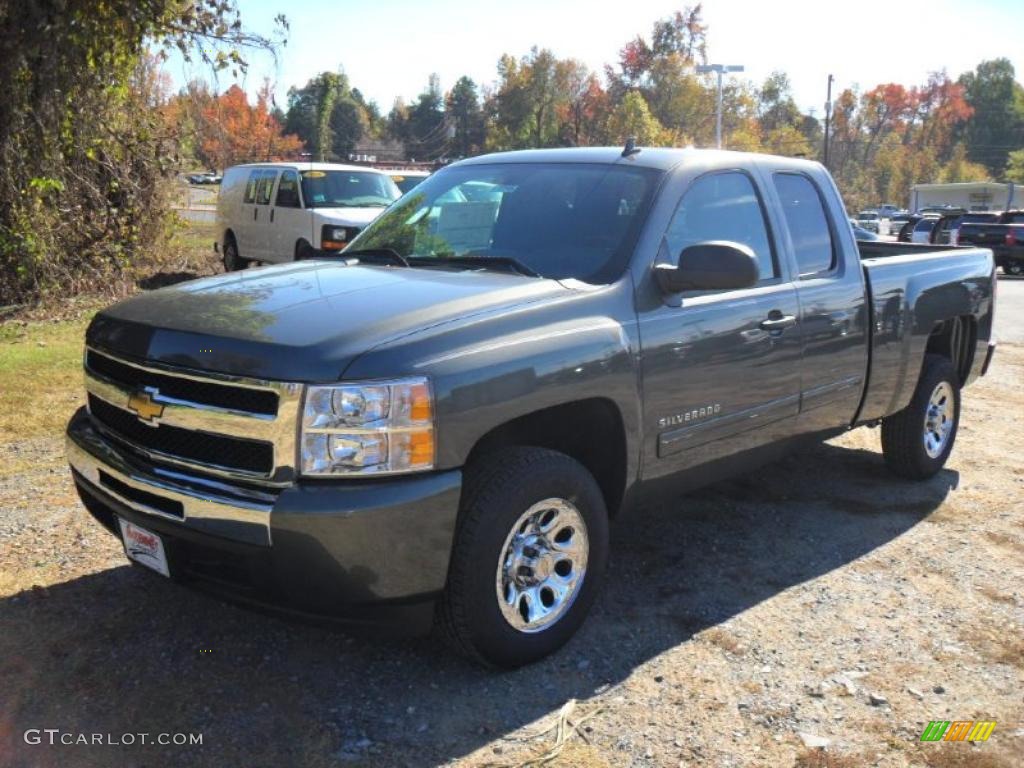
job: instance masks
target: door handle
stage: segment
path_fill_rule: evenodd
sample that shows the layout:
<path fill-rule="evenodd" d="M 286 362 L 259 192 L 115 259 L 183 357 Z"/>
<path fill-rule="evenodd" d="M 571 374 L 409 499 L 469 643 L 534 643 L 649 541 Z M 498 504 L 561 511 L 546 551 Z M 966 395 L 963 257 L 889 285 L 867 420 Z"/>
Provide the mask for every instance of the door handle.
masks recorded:
<path fill-rule="evenodd" d="M 273 223 L 274 219 L 274 215 L 275 209 L 272 208 L 270 212 L 270 222 Z"/>
<path fill-rule="evenodd" d="M 253 211 L 254 213 L 253 219 L 254 221 L 258 220 L 258 208 L 254 207 Z"/>
<path fill-rule="evenodd" d="M 796 324 L 796 317 L 791 315 L 783 315 L 779 310 L 773 310 L 766 319 L 760 322 L 759 327 L 764 330 L 772 332 L 776 330 L 780 332 L 785 329 Z"/>

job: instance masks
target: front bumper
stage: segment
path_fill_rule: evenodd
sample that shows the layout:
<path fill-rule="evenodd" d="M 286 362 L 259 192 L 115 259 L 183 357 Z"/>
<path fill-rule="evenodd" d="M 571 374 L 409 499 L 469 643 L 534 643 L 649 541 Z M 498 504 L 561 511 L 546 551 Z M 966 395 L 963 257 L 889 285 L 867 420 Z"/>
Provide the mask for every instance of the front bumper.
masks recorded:
<path fill-rule="evenodd" d="M 146 462 L 120 448 L 97 431 L 83 408 L 72 418 L 67 430 L 66 452 L 77 488 L 90 514 L 116 535 L 119 516 L 161 535 L 173 578 L 236 601 L 290 615 L 369 625 L 399 624 L 409 631 L 428 629 L 435 599 L 445 585 L 461 488 L 461 471 L 453 470 L 406 478 L 371 481 L 305 481 L 280 489 L 242 487 L 187 475 Z"/>

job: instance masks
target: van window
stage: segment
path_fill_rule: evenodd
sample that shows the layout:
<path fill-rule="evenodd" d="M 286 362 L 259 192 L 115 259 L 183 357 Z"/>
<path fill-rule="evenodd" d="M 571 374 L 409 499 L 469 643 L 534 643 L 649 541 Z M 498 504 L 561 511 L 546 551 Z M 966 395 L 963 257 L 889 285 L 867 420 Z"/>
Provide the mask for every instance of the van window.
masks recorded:
<path fill-rule="evenodd" d="M 761 202 L 749 177 L 741 172 L 732 171 L 704 176 L 696 180 L 682 198 L 666 233 L 666 239 L 672 259 L 676 259 L 684 248 L 702 242 L 717 240 L 738 242 L 751 248 L 758 259 L 760 280 L 769 280 L 779 276 L 771 246 Z"/>
<path fill-rule="evenodd" d="M 256 191 L 259 179 L 262 172 L 258 169 L 250 172 L 247 182 L 243 202 L 249 204 L 254 203 L 256 198 Z"/>
<path fill-rule="evenodd" d="M 298 189 L 298 176 L 296 172 L 291 170 L 285 170 L 282 173 L 277 192 L 275 203 L 276 207 L 301 208 Z"/>
<path fill-rule="evenodd" d="M 271 201 L 274 184 L 278 173 L 275 169 L 265 169 L 260 172 L 260 177 L 257 185 L 256 198 L 257 204 L 264 205 L 268 205 Z"/>
<path fill-rule="evenodd" d="M 799 275 L 803 277 L 812 276 L 831 270 L 835 266 L 836 254 L 829 222 L 821 196 L 812 181 L 805 176 L 793 173 L 777 173 L 772 177 L 780 199 L 796 258 Z"/>

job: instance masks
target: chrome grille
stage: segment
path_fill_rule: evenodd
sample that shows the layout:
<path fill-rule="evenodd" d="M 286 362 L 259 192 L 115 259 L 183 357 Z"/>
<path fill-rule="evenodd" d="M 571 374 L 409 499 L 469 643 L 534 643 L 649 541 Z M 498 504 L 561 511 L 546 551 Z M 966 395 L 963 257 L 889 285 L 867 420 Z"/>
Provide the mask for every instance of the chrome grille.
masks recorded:
<path fill-rule="evenodd" d="M 273 485 L 284 485 L 294 480 L 296 432 L 302 385 L 244 378 L 148 363 L 135 363 L 89 347 L 85 357 L 85 378 L 90 413 L 96 426 L 125 447 L 153 461 L 238 480 Z"/>

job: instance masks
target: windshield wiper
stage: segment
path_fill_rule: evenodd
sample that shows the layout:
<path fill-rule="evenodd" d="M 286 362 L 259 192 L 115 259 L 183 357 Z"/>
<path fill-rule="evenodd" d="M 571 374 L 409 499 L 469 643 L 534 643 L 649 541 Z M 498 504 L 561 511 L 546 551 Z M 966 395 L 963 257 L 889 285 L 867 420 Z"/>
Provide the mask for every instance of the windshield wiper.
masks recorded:
<path fill-rule="evenodd" d="M 383 248 L 371 248 L 350 250 L 344 251 L 339 254 L 342 258 L 354 257 L 361 262 L 372 263 L 386 263 L 406 267 L 410 267 L 410 262 L 393 248 L 381 247 Z"/>
<path fill-rule="evenodd" d="M 459 265 L 474 266 L 508 272 L 515 272 L 528 277 L 537 277 L 541 276 L 528 266 L 513 257 L 505 256 L 488 256 L 477 254 L 468 253 L 463 255 L 449 254 L 440 254 L 433 256 L 410 256 L 407 261 L 411 265 L 417 266 L 446 265 L 450 264 Z"/>

